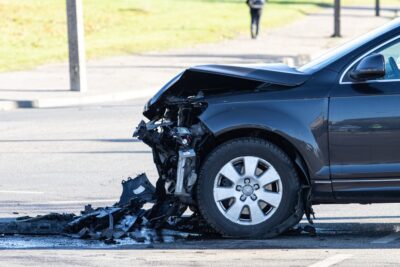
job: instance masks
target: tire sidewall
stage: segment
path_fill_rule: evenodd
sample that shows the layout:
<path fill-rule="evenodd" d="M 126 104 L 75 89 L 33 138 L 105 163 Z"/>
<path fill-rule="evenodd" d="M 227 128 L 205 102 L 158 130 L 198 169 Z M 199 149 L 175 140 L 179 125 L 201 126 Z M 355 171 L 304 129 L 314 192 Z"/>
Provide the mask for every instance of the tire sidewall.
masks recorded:
<path fill-rule="evenodd" d="M 236 139 L 221 145 L 211 153 L 203 165 L 200 173 L 197 198 L 198 198 L 200 209 L 205 217 L 217 230 L 229 236 L 242 237 L 260 237 L 274 227 L 278 225 L 292 213 L 298 199 L 298 189 L 297 177 L 292 164 L 288 158 L 279 148 L 272 144 L 260 139 L 250 138 L 252 139 Z M 243 225 L 234 223 L 224 216 L 219 209 L 215 201 L 213 192 L 215 179 L 221 168 L 227 163 L 233 159 L 244 156 L 253 156 L 261 158 L 270 163 L 276 170 L 280 176 L 283 190 L 282 199 L 278 208 L 270 218 L 263 222 L 255 225 Z"/>

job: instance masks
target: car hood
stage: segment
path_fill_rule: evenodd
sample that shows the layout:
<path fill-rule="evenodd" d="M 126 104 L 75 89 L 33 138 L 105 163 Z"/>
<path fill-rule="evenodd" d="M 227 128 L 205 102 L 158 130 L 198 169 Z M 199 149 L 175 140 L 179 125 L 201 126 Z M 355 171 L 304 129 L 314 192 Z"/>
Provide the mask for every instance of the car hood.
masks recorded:
<path fill-rule="evenodd" d="M 288 66 L 283 64 L 268 64 L 264 65 L 239 65 L 235 66 L 225 65 L 206 65 L 193 67 L 186 70 L 175 77 L 162 88 L 146 105 L 144 115 L 150 119 L 157 110 L 161 111 L 165 99 L 170 96 L 179 97 L 197 96 L 199 92 L 210 94 L 232 93 L 245 91 L 254 90 L 266 84 L 272 84 L 281 86 L 285 88 L 290 87 L 295 87 L 301 85 L 309 79 L 310 75 L 306 74 Z"/>
<path fill-rule="evenodd" d="M 269 64 L 265 65 L 245 65 L 241 66 L 239 65 L 235 66 L 221 65 L 210 65 L 198 66 L 188 69 L 188 71 L 199 72 L 222 75 L 244 79 L 259 81 L 265 83 L 269 83 L 287 86 L 295 86 L 299 85 L 303 83 L 308 79 L 308 75 L 298 71 L 294 68 L 292 68 L 284 64 Z"/>

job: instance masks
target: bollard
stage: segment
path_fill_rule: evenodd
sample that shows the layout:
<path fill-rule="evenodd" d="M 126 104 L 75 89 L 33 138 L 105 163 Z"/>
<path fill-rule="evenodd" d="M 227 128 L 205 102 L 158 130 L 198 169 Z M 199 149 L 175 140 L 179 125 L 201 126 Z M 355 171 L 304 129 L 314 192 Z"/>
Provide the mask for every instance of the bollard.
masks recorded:
<path fill-rule="evenodd" d="M 85 92 L 87 91 L 86 69 L 85 58 L 84 31 L 83 21 L 83 17 L 82 0 L 66 0 L 67 14 L 68 36 L 69 58 L 70 87 L 70 90 L 74 91 Z"/>
<path fill-rule="evenodd" d="M 375 15 L 379 17 L 380 15 L 380 0 L 376 0 L 375 7 Z"/>
<path fill-rule="evenodd" d="M 333 37 L 341 37 L 341 33 L 340 16 L 340 9 L 341 9 L 340 5 L 340 0 L 335 0 L 334 7 L 334 32 L 332 36 Z"/>

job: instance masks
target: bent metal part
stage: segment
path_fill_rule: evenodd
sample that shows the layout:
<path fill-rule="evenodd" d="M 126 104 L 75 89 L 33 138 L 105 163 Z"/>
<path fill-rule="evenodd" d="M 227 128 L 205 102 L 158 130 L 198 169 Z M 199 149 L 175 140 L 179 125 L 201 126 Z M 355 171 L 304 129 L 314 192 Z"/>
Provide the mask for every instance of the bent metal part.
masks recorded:
<path fill-rule="evenodd" d="M 217 236 L 205 223 L 197 213 L 187 216 L 183 216 L 186 207 L 173 197 L 157 198 L 156 191 L 144 173 L 134 178 L 122 182 L 123 190 L 119 201 L 110 207 L 93 209 L 90 205 L 86 206 L 79 217 L 73 214 L 63 214 L 51 213 L 47 215 L 34 217 L 22 217 L 0 221 L 0 235 L 27 235 L 31 236 L 46 235 L 62 235 L 74 238 L 102 240 L 108 244 L 114 244 L 118 239 L 129 238 L 139 243 L 162 241 L 166 235 L 175 239 L 192 237 L 199 238 L 213 237 Z M 152 208 L 146 209 L 142 207 L 146 204 L 153 204 Z"/>

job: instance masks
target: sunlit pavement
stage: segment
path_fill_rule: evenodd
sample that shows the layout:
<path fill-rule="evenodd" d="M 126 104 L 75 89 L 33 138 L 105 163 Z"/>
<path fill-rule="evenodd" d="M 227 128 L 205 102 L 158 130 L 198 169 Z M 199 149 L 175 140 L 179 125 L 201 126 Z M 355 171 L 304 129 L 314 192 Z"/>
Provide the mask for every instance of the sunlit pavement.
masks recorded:
<path fill-rule="evenodd" d="M 153 182 L 157 179 L 149 148 L 131 138 L 132 130 L 142 118 L 141 113 L 145 100 L 128 102 L 84 107 L 34 110 L 20 110 L 3 113 L 0 128 L 0 173 L 2 182 L 0 186 L 0 214 L 2 218 L 41 214 L 52 212 L 79 212 L 85 204 L 91 203 L 95 206 L 111 205 L 118 199 L 121 192 L 121 179 L 146 171 Z M 8 236 L 0 237 L 0 266 L 13 266 L 34 265 L 39 262 L 44 266 L 92 266 L 125 264 L 145 266 L 196 266 L 200 265 L 219 266 L 308 266 L 315 263 L 331 266 L 333 262 L 343 266 L 373 265 L 397 266 L 400 261 L 400 235 L 397 231 L 400 225 L 400 204 L 386 204 L 352 205 L 327 205 L 315 206 L 317 237 L 312 237 L 305 233 L 292 233 L 269 240 L 204 240 L 196 241 L 178 240 L 174 242 L 135 244 L 129 240 L 124 240 L 115 245 L 106 245 L 98 241 L 75 240 L 64 237 L 34 237 Z M 85 250 L 70 250 L 78 248 Z"/>

